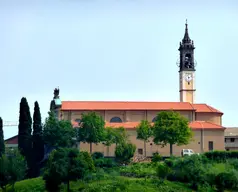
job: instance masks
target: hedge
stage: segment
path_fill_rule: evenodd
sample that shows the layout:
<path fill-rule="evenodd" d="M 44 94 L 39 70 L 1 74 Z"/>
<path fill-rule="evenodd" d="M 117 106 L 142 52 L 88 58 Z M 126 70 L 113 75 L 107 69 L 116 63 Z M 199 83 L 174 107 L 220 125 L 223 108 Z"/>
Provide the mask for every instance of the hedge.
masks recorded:
<path fill-rule="evenodd" d="M 204 154 L 209 160 L 222 161 L 226 160 L 227 159 L 234 159 L 238 158 L 238 151 L 212 151 L 208 152 L 205 152 Z"/>

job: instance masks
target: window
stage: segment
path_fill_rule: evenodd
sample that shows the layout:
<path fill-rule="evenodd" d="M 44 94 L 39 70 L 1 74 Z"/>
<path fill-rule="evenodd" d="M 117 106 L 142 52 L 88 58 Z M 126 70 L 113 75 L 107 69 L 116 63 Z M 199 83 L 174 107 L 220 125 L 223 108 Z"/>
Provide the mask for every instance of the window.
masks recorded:
<path fill-rule="evenodd" d="M 152 120 L 152 122 L 155 122 L 157 117 L 154 117 Z"/>
<path fill-rule="evenodd" d="M 213 151 L 213 141 L 209 141 L 208 144 L 209 151 Z"/>
<path fill-rule="evenodd" d="M 143 155 L 143 149 L 139 148 L 138 150 L 138 154 Z"/>
<path fill-rule="evenodd" d="M 235 142 L 235 138 L 230 138 L 230 142 Z"/>
<path fill-rule="evenodd" d="M 113 123 L 122 123 L 122 122 L 121 118 L 117 117 L 112 117 L 114 118 L 111 118 L 110 122 Z"/>
<path fill-rule="evenodd" d="M 227 142 L 227 139 L 225 137 L 225 142 Z"/>

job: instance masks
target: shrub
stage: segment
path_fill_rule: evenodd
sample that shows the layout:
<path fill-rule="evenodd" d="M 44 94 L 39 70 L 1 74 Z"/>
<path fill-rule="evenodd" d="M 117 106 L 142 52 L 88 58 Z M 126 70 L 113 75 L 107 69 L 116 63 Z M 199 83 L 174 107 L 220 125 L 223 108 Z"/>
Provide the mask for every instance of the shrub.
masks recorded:
<path fill-rule="evenodd" d="M 199 185 L 197 191 L 200 192 L 214 192 L 214 189 L 208 184 L 201 184 L 203 185 Z"/>
<path fill-rule="evenodd" d="M 203 163 L 203 157 L 202 157 L 198 155 L 191 155 L 193 156 L 188 156 L 184 158 L 175 159 L 172 166 L 172 170 L 170 174 L 168 175 L 168 179 L 187 183 L 190 183 L 191 187 L 197 189 L 198 185 L 206 183 L 205 178 L 206 178 L 206 174 L 205 167 Z"/>
<path fill-rule="evenodd" d="M 232 166 L 233 166 L 234 169 L 238 170 L 238 159 L 231 159 L 227 160 L 227 163 Z"/>
<path fill-rule="evenodd" d="M 157 169 L 157 176 L 162 179 L 166 179 L 169 174 L 171 170 L 170 169 L 167 165 L 168 164 L 163 163 L 159 163 Z"/>
<path fill-rule="evenodd" d="M 158 162 L 162 160 L 162 156 L 158 153 L 154 153 L 152 158 L 152 162 L 155 162 L 153 163 Z"/>
<path fill-rule="evenodd" d="M 212 151 L 208 152 L 204 153 L 204 154 L 209 160 L 218 161 L 225 161 L 226 159 L 237 158 L 238 158 L 238 151 Z"/>
<path fill-rule="evenodd" d="M 144 177 L 156 175 L 156 168 L 152 165 L 154 164 L 142 163 L 138 163 L 136 164 L 135 164 L 127 166 L 121 167 L 120 170 L 121 175 L 131 177 L 135 177 L 139 178 Z"/>
<path fill-rule="evenodd" d="M 173 167 L 174 165 L 174 161 L 176 160 L 171 159 L 167 158 L 169 159 L 165 159 L 164 162 L 168 167 Z"/>
<path fill-rule="evenodd" d="M 219 173 L 216 177 L 215 180 L 217 189 L 222 192 L 226 189 L 227 189 L 231 190 L 237 188 L 238 184 L 238 172 L 235 170 L 230 170 L 228 171 Z"/>
<path fill-rule="evenodd" d="M 106 168 L 111 168 L 116 166 L 115 162 L 111 159 L 109 158 L 99 158 L 94 160 L 95 167 Z"/>
<path fill-rule="evenodd" d="M 92 158 L 95 159 L 103 158 L 104 156 L 104 154 L 100 152 L 95 152 L 92 154 Z"/>
<path fill-rule="evenodd" d="M 86 173 L 92 171 L 92 166 L 93 164 L 89 162 L 93 162 L 91 157 L 87 152 L 79 153 L 80 152 L 76 149 L 66 148 L 61 148 L 52 152 L 46 166 L 43 178 L 45 181 L 45 185 L 47 190 L 50 191 L 55 191 L 53 192 L 59 191 L 60 183 L 61 185 L 62 182 L 67 183 L 68 190 L 70 187 L 70 181 L 79 179 L 83 179 L 85 177 Z"/>
<path fill-rule="evenodd" d="M 90 154 L 91 153 L 89 153 L 85 151 L 81 151 L 79 154 L 79 157 L 83 159 L 84 159 L 85 162 L 87 162 L 87 164 L 89 171 L 95 171 L 94 161 L 93 160 Z"/>
<path fill-rule="evenodd" d="M 130 143 L 121 143 L 116 146 L 115 154 L 116 158 L 116 159 L 118 162 L 126 164 L 130 163 L 131 159 L 134 155 L 136 148 L 136 146 L 134 144 Z"/>
<path fill-rule="evenodd" d="M 94 162 L 95 167 L 98 167 L 103 168 L 104 166 L 104 159 L 102 158 L 98 158 L 100 159 L 95 159 Z"/>

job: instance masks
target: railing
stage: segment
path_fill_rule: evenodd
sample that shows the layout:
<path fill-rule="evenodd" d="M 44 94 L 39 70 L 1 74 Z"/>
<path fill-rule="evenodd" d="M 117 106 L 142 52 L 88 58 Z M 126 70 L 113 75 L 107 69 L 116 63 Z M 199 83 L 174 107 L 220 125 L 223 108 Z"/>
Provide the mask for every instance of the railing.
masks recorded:
<path fill-rule="evenodd" d="M 238 142 L 226 142 L 225 145 L 225 147 L 237 147 L 238 149 Z"/>

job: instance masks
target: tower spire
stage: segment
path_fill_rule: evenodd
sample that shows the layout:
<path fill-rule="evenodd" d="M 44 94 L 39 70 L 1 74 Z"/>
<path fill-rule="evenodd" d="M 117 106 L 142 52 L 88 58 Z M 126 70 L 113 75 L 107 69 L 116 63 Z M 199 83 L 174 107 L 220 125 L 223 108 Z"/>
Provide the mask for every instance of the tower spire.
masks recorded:
<path fill-rule="evenodd" d="M 188 29 L 187 19 L 186 18 L 185 28 L 185 32 L 184 37 L 182 41 L 184 43 L 191 43 L 191 40 L 189 36 Z"/>

